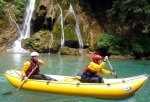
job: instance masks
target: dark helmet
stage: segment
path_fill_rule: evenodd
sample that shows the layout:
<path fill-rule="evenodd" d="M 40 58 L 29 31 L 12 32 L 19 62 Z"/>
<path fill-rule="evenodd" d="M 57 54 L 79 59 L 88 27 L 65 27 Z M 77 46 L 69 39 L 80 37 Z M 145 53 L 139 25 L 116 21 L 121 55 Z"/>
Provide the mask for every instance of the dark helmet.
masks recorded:
<path fill-rule="evenodd" d="M 96 56 L 95 54 L 92 58 L 93 61 L 95 61 L 101 60 L 102 57 L 101 56 L 96 54 Z"/>

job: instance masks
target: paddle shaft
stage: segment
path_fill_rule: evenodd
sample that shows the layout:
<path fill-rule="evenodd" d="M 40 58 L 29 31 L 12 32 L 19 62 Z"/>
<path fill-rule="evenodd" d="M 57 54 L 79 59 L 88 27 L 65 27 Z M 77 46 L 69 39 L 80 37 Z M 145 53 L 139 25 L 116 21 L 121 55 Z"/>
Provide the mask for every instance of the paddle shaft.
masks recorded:
<path fill-rule="evenodd" d="M 112 71 L 113 72 L 115 72 L 110 63 L 109 60 L 107 60 Z M 118 78 L 116 74 L 115 73 L 115 77 Z"/>
<path fill-rule="evenodd" d="M 37 67 L 36 65 L 27 77 L 28 79 L 33 72 L 34 72 Z M 8 91 L 10 92 L 6 92 L 1 95 L 11 95 L 14 91 Z M 24 79 L 21 84 L 15 91 L 16 91 L 20 89 L 24 83 L 25 81 Z M 20 75 L 20 77 L 21 77 L 21 76 Z"/>
<path fill-rule="evenodd" d="M 27 77 L 28 79 L 30 77 L 33 72 L 34 72 L 37 67 L 36 65 L 34 68 Z M 23 80 L 21 84 L 16 90 L 19 90 L 22 86 L 24 84 L 25 80 Z"/>

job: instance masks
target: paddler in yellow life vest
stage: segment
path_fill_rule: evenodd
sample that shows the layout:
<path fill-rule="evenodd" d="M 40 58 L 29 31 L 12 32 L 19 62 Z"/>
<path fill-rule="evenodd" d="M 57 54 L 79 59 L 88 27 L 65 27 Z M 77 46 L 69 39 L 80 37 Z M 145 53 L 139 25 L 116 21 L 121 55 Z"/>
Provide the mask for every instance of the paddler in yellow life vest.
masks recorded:
<path fill-rule="evenodd" d="M 27 81 L 28 79 L 27 75 L 28 76 L 31 72 L 31 75 L 29 77 L 30 79 L 34 79 L 47 80 L 54 80 L 52 78 L 47 76 L 43 74 L 38 73 L 40 72 L 40 66 L 44 65 L 44 62 L 42 60 L 38 59 L 39 55 L 39 53 L 35 52 L 33 52 L 29 55 L 31 56 L 30 60 L 29 60 L 25 62 L 24 61 L 24 65 L 21 72 L 22 74 L 23 80 Z M 33 69 L 36 68 L 35 70 Z M 34 70 L 33 72 L 31 71 Z"/>
<path fill-rule="evenodd" d="M 105 56 L 105 57 L 102 63 L 100 63 L 100 60 L 103 58 L 99 55 L 95 54 L 92 58 L 93 62 L 90 62 L 83 70 L 83 74 L 81 76 L 81 82 L 97 83 L 104 83 L 103 78 L 99 75 L 97 74 L 99 73 L 107 75 L 116 75 L 116 72 L 112 72 L 104 69 L 107 59 L 108 61 L 108 56 Z"/>

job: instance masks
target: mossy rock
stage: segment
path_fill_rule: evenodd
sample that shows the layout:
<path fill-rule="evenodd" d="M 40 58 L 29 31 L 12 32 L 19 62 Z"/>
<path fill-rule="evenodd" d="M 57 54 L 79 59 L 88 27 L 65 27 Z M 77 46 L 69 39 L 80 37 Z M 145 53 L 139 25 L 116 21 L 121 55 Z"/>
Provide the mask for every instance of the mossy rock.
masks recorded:
<path fill-rule="evenodd" d="M 81 55 L 78 49 L 75 49 L 67 47 L 64 47 L 60 49 L 60 54 L 63 55 L 69 55 L 80 56 Z"/>
<path fill-rule="evenodd" d="M 61 38 L 62 31 L 61 26 L 59 22 L 56 22 L 54 25 L 52 33 L 53 33 L 54 38 L 60 40 Z"/>
<path fill-rule="evenodd" d="M 47 52 L 49 48 L 50 42 L 51 42 L 50 39 L 51 41 L 50 36 L 51 33 L 49 31 L 45 30 L 46 31 L 43 30 L 41 31 L 40 31 L 36 33 L 30 38 L 29 38 L 22 40 L 22 47 L 25 49 L 30 49 L 35 50 L 39 52 Z M 60 47 L 60 42 L 61 44 L 60 40 L 58 40 L 52 39 L 54 40 L 52 44 L 51 49 L 56 50 L 54 51 L 58 51 L 58 50 Z"/>
<path fill-rule="evenodd" d="M 0 31 L 4 30 L 9 23 L 9 18 L 7 17 L 4 18 L 6 19 L 0 19 Z M 1 34 L 1 33 L 0 32 L 0 34 Z"/>

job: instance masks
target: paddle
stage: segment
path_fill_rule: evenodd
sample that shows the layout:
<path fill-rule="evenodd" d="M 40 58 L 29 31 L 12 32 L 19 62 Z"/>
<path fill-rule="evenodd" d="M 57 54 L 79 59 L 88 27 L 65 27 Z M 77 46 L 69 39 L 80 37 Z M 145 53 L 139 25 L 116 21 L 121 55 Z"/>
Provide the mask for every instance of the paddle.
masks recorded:
<path fill-rule="evenodd" d="M 112 71 L 113 72 L 115 72 L 110 63 L 109 60 L 107 60 Z M 118 78 L 116 74 L 115 73 L 115 77 Z"/>
<path fill-rule="evenodd" d="M 10 92 L 6 92 L 1 95 L 10 95 L 15 91 L 9 91 Z M 28 79 L 33 72 L 34 72 L 37 67 L 36 65 L 34 68 L 27 77 Z M 20 89 L 24 83 L 26 81 L 24 80 L 23 80 L 19 87 L 15 90 L 16 91 Z"/>

